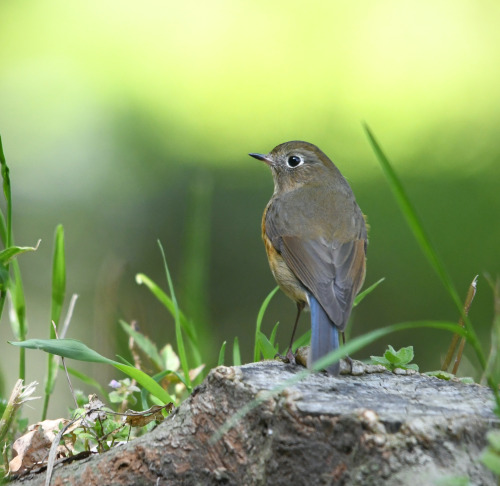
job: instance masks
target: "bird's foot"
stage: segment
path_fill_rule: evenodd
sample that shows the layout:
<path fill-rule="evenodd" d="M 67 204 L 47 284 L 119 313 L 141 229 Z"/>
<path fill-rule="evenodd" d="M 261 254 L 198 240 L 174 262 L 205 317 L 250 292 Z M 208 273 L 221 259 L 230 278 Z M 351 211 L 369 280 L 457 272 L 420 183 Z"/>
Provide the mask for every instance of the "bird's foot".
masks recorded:
<path fill-rule="evenodd" d="M 290 348 L 289 348 L 285 356 L 281 355 L 282 354 L 277 353 L 274 358 L 276 359 L 277 358 L 286 363 L 295 364 L 297 364 L 296 357 L 296 353 L 293 353 L 292 349 Z"/>

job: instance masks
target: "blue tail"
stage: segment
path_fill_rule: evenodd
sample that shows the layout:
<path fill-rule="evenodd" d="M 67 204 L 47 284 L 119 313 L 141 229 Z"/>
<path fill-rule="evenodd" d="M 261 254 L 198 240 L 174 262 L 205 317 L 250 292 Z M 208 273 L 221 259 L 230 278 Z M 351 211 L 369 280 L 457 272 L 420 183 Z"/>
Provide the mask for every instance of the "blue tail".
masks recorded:
<path fill-rule="evenodd" d="M 311 313 L 311 345 L 308 358 L 308 368 L 317 360 L 330 352 L 339 348 L 338 330 L 314 296 L 308 294 Z M 337 376 L 340 371 L 340 363 L 337 362 L 327 368 L 328 373 Z"/>

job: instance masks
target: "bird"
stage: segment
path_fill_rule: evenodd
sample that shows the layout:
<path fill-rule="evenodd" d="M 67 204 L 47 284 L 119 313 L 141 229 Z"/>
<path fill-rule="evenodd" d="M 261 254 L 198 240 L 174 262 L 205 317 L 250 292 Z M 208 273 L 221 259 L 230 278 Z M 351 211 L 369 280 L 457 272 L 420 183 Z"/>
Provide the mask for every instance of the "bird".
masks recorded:
<path fill-rule="evenodd" d="M 281 290 L 296 303 L 297 312 L 289 348 L 286 354 L 286 360 L 295 364 L 295 356 L 292 349 L 295 333 L 302 310 L 309 306 L 311 313 L 311 343 L 306 366 L 311 368 L 317 360 L 339 347 L 339 331 L 345 341 L 344 332 L 349 319 L 355 297 L 363 285 L 366 270 L 367 224 L 350 186 L 334 163 L 315 145 L 302 141 L 288 141 L 277 146 L 267 154 L 253 153 L 248 154 L 270 166 L 274 182 L 274 192 L 264 211 L 262 219 L 262 235 L 271 271 Z M 341 365 L 337 362 L 327 367 L 326 372 L 337 377 Z"/>

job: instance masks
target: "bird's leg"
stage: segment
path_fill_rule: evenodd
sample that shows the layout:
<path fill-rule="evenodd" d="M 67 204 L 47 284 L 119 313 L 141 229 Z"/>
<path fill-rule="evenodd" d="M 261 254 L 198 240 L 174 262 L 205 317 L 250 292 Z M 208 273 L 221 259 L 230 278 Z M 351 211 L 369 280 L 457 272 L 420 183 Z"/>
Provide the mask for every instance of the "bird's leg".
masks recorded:
<path fill-rule="evenodd" d="M 305 302 L 297 302 L 297 314 L 292 333 L 290 344 L 286 354 L 284 357 L 279 354 L 275 355 L 283 359 L 287 362 L 292 364 L 296 364 L 296 359 L 292 349 L 295 334 L 298 324 L 301 313 L 305 306 Z"/>
<path fill-rule="evenodd" d="M 346 354 L 345 359 L 349 364 L 352 372 L 353 362 L 352 358 Z M 346 341 L 345 334 L 342 330 L 341 334 L 342 336 L 342 342 L 345 347 Z"/>
<path fill-rule="evenodd" d="M 292 334 L 290 343 L 286 356 L 288 358 L 289 362 L 294 364 L 296 363 L 295 356 L 292 349 L 294 338 L 298 324 L 301 313 L 305 306 L 305 302 L 298 302 L 297 305 L 297 314 Z"/>

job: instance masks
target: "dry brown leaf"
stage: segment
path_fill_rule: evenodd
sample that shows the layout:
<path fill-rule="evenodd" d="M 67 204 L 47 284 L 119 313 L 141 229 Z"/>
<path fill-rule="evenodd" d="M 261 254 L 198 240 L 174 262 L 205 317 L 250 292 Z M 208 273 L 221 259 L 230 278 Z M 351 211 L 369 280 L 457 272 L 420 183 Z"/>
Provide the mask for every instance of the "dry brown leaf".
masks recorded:
<path fill-rule="evenodd" d="M 167 412 L 171 412 L 173 408 L 173 403 L 168 404 L 163 406 L 154 406 L 147 410 L 139 412 L 135 411 L 127 411 L 124 418 L 124 422 L 132 427 L 141 427 L 146 425 L 155 420 L 159 422 L 163 421 L 164 417 L 161 410 L 166 410 Z"/>
<path fill-rule="evenodd" d="M 35 466 L 40 466 L 44 464 L 47 459 L 50 448 L 54 439 L 60 430 L 60 426 L 63 426 L 70 421 L 64 419 L 58 419 L 54 420 L 47 420 L 32 425 L 28 428 L 28 432 L 16 440 L 13 445 L 13 458 L 9 464 L 9 472 L 21 474 L 27 472 Z M 58 458 L 69 456 L 68 448 L 72 448 L 70 444 L 66 445 L 60 445 L 57 452 Z"/>

